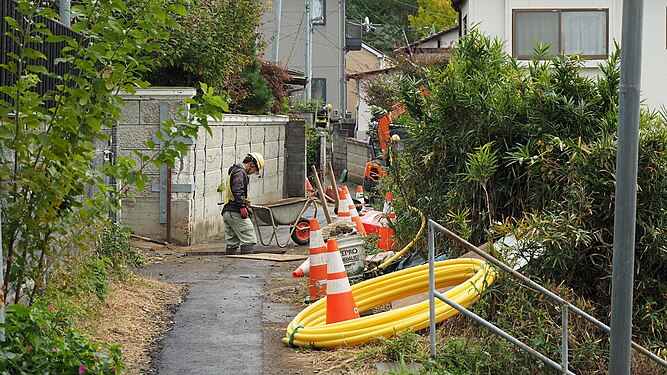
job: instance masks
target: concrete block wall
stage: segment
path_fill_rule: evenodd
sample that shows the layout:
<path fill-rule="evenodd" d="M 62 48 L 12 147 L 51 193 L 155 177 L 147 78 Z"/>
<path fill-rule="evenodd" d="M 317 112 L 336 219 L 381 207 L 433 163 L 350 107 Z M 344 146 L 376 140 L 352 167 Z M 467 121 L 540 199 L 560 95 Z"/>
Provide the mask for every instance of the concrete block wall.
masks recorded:
<path fill-rule="evenodd" d="M 337 178 L 341 175 L 342 171 L 347 168 L 347 147 L 346 138 L 354 136 L 355 121 L 351 119 L 344 119 L 339 122 L 333 124 L 333 135 L 332 166 Z"/>
<path fill-rule="evenodd" d="M 209 120 L 212 135 L 203 128 L 183 159 L 176 162 L 172 172 L 172 189 L 177 185 L 191 187 L 189 192 L 172 192 L 171 242 L 189 246 L 225 232 L 218 203 L 223 201 L 223 193 L 216 191 L 219 185 L 226 182 L 227 170 L 233 164 L 239 162 L 250 152 L 259 152 L 266 158 L 263 176 L 251 176 L 249 195 L 254 203 L 265 203 L 283 198 L 283 182 L 285 151 L 285 128 L 288 118 L 284 116 L 257 116 L 228 114 L 220 121 Z M 159 129 L 160 117 L 160 106 L 168 108 L 170 115 L 174 115 L 184 99 L 195 95 L 195 90 L 187 88 L 151 88 L 139 91 L 134 95 L 124 97 L 125 102 L 119 127 L 119 154 L 137 159 L 132 150 L 143 150 L 142 141 L 152 138 Z M 142 192 L 135 192 L 136 200 L 123 200 L 121 222 L 132 227 L 135 233 L 156 239 L 166 239 L 166 224 L 160 224 L 160 191 L 151 191 L 151 185 L 159 186 L 160 171 L 152 165 L 147 165 L 145 170 L 149 177 L 149 184 Z"/>
<path fill-rule="evenodd" d="M 345 139 L 347 152 L 346 166 L 348 171 L 348 181 L 358 184 L 362 184 L 366 164 L 370 159 L 371 155 L 370 148 L 368 141 L 349 137 Z"/>
<path fill-rule="evenodd" d="M 286 125 L 285 148 L 286 152 L 285 157 L 285 170 L 287 178 L 284 179 L 284 193 L 285 197 L 303 197 L 306 193 L 305 189 L 306 169 L 306 125 L 304 120 L 291 119 Z"/>

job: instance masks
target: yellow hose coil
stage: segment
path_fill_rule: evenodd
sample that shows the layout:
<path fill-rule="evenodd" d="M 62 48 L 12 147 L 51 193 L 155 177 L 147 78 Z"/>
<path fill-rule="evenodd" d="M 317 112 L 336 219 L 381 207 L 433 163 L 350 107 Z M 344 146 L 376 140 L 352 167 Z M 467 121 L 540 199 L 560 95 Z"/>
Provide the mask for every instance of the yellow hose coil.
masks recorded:
<path fill-rule="evenodd" d="M 417 331 L 429 326 L 429 300 L 392 310 L 351 320 L 326 325 L 326 297 L 317 301 L 300 312 L 288 326 L 282 342 L 287 345 L 318 348 L 330 348 L 359 345 L 371 341 L 380 336 L 389 337 L 409 330 Z M 428 291 L 428 264 L 391 273 L 353 285 L 352 290 L 359 311 L 363 312 L 399 299 Z M 466 307 L 477 301 L 480 293 L 494 281 L 495 273 L 483 260 L 469 258 L 456 258 L 435 263 L 435 280 L 436 288 L 453 287 L 445 292 L 445 296 Z M 439 322 L 459 312 L 436 298 L 436 321 Z"/>

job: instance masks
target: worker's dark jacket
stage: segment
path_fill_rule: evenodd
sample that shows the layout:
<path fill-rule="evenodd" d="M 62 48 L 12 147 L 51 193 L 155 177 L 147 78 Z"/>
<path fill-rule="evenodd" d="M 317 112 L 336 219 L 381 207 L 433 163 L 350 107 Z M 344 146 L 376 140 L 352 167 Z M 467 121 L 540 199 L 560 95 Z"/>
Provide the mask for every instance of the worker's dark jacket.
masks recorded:
<path fill-rule="evenodd" d="M 228 188 L 233 196 L 233 200 L 230 199 L 223 207 L 223 212 L 228 211 L 240 212 L 240 208 L 247 207 L 245 199 L 246 199 L 248 192 L 249 177 L 243 165 L 239 163 L 231 166 L 228 171 L 229 179 Z"/>

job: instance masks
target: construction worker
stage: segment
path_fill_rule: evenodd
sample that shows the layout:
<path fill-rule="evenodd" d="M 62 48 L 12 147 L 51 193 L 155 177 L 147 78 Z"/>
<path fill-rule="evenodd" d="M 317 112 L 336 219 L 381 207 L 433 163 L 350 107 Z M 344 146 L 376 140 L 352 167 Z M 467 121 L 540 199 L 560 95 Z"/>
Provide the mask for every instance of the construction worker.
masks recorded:
<path fill-rule="evenodd" d="M 316 111 L 316 118 L 315 123 L 316 127 L 327 128 L 328 126 L 330 113 L 333 109 L 333 105 L 329 104 L 326 104 Z"/>
<path fill-rule="evenodd" d="M 242 163 L 238 163 L 231 166 L 228 171 L 225 198 L 225 203 L 223 207 L 222 214 L 225 225 L 226 255 L 233 255 L 238 253 L 240 247 L 240 254 L 252 254 L 257 241 L 254 227 L 250 218 L 252 213 L 249 207 L 248 188 L 250 174 L 257 174 L 264 168 L 264 160 L 262 154 L 253 152 L 246 155 Z"/>

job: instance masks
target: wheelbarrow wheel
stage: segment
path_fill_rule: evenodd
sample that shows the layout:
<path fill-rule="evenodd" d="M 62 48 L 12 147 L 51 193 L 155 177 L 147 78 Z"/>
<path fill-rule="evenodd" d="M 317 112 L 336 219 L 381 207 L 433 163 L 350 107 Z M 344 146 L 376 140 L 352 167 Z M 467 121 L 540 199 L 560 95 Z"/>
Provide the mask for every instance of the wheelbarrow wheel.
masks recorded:
<path fill-rule="evenodd" d="M 291 237 L 294 242 L 298 245 L 308 245 L 310 240 L 310 229 L 309 231 L 310 222 L 309 220 L 301 216 L 295 226 L 294 231 Z"/>

